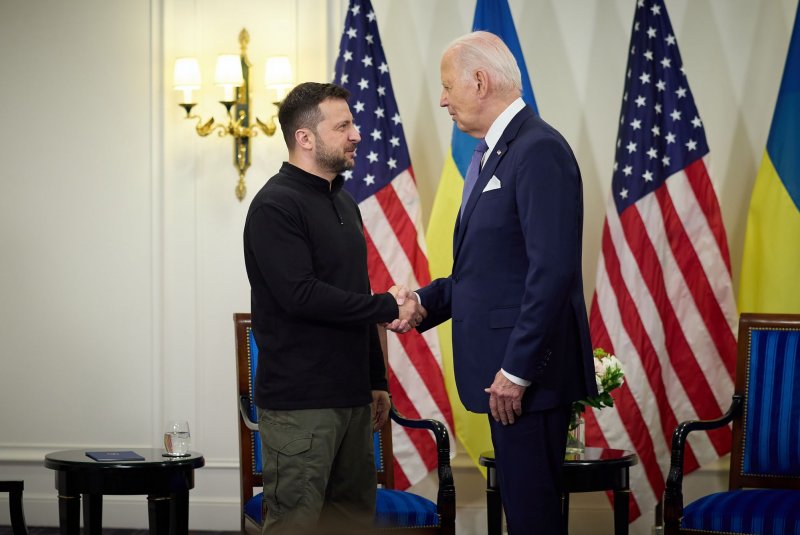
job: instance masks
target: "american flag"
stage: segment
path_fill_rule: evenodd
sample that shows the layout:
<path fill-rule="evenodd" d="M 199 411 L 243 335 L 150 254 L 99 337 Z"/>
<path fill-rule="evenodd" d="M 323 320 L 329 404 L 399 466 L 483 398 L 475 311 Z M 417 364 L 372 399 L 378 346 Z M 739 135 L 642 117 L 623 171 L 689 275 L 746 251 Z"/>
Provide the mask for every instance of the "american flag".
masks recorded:
<path fill-rule="evenodd" d="M 617 141 L 611 194 L 608 200 L 590 322 L 593 344 L 616 354 L 623 363 L 627 382 L 614 393 L 615 407 L 587 413 L 587 444 L 636 451 L 642 463 L 631 472 L 632 491 L 631 520 L 644 513 L 651 519 L 654 505 L 661 499 L 669 466 L 671 435 L 681 420 L 718 418 L 730 405 L 735 371 L 737 313 L 731 284 L 729 252 L 719 206 L 704 160 L 709 151 L 702 123 L 689 88 L 678 47 L 663 0 L 638 0 L 635 12 Z M 731 451 L 731 430 L 727 427 L 715 431 L 690 434 L 685 467 L 688 472 Z"/>
<path fill-rule="evenodd" d="M 389 70 L 380 40 L 375 14 L 369 0 L 350 0 L 333 81 L 351 91 L 350 104 L 362 140 L 357 148 L 355 168 L 345 173 L 345 187 L 360 205 L 368 248 L 368 263 L 371 285 L 374 291 L 383 291 L 396 283 L 415 289 L 428 284 L 430 279 L 421 220 L 420 203 L 398 107 L 393 93 Z M 453 418 L 444 383 L 437 330 L 433 329 L 421 335 L 414 330 L 399 336 L 389 331 L 387 337 L 390 393 L 399 413 L 411 418 L 433 418 L 445 423 L 452 436 Z M 392 438 L 395 463 L 395 486 L 401 490 L 418 482 L 436 467 L 437 451 L 433 436 L 425 430 L 409 430 L 394 425 Z"/>

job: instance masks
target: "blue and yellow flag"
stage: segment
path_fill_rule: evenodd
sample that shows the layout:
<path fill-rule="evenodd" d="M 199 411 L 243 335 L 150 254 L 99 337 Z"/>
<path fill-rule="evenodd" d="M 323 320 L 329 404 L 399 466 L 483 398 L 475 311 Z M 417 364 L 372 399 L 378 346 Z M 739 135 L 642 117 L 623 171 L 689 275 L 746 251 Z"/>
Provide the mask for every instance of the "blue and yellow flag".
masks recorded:
<path fill-rule="evenodd" d="M 783 76 L 765 152 L 752 194 L 748 215 L 739 297 L 739 311 L 747 312 L 800 313 L 800 27 L 796 16 Z"/>
<path fill-rule="evenodd" d="M 432 278 L 446 277 L 451 274 L 453 260 L 452 251 L 454 226 L 461 201 L 464 178 L 477 140 L 460 131 L 454 123 L 450 150 L 446 156 L 438 188 L 434 201 L 426 235 L 428 247 L 428 259 Z M 438 327 L 447 390 L 453 411 L 456 435 L 476 465 L 481 452 L 492 449 L 487 415 L 468 412 L 461 403 L 457 393 L 453 371 L 452 356 L 451 322 L 447 321 Z M 484 30 L 498 35 L 514 54 L 522 74 L 523 98 L 538 114 L 532 88 L 507 0 L 477 0 L 472 31 Z"/>

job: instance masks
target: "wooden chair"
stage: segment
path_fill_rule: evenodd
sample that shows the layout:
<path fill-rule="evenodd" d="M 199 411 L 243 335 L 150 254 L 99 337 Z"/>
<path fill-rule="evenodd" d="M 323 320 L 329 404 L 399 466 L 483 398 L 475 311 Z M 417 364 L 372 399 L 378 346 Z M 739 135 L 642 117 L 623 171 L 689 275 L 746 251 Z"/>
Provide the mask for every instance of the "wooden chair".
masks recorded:
<path fill-rule="evenodd" d="M 379 485 L 376 502 L 376 525 L 381 529 L 402 530 L 402 533 L 455 535 L 455 491 L 450 464 L 450 449 L 447 429 L 442 423 L 434 420 L 413 420 L 402 417 L 392 405 L 390 412 L 390 419 L 383 428 L 374 435 L 376 468 Z M 258 351 L 251 327 L 251 317 L 249 313 L 235 313 L 234 318 L 236 341 L 237 369 L 239 400 L 239 426 L 241 498 L 242 513 L 241 524 L 243 531 L 259 530 L 266 511 L 260 490 L 262 486 L 262 467 L 261 448 L 254 397 L 254 385 L 258 356 Z M 393 459 L 391 439 L 391 422 L 401 426 L 429 430 L 434 434 L 437 444 L 439 485 L 436 504 L 416 494 L 394 489 Z"/>
<path fill-rule="evenodd" d="M 28 532 L 25 520 L 22 499 L 24 487 L 24 482 L 18 480 L 14 481 L 0 481 L 0 492 L 4 492 L 9 493 L 9 499 L 10 517 L 13 535 L 27 535 Z"/>
<path fill-rule="evenodd" d="M 682 422 L 673 433 L 671 464 L 664 497 L 664 526 L 666 535 L 692 533 L 723 534 L 787 534 L 800 533 L 800 315 L 742 314 L 739 324 L 737 373 L 732 405 L 726 414 L 717 420 Z M 688 434 L 695 430 L 707 430 L 722 427 L 733 421 L 733 436 L 728 491 L 705 496 L 684 507 L 682 489 L 684 450 Z"/>

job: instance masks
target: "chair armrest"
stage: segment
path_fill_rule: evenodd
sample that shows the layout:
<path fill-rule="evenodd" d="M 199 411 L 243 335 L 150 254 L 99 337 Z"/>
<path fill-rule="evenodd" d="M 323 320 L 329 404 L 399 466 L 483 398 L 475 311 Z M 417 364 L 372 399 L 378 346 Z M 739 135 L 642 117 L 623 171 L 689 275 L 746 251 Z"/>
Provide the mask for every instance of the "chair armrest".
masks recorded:
<path fill-rule="evenodd" d="M 239 399 L 239 412 L 243 422 L 248 429 L 252 431 L 258 432 L 259 430 L 257 422 L 253 421 L 250 415 L 251 406 L 251 402 L 248 396 L 241 395 Z"/>
<path fill-rule="evenodd" d="M 679 424 L 674 431 L 672 439 L 671 460 L 664 496 L 664 513 L 665 527 L 668 533 L 679 528 L 683 512 L 682 482 L 683 478 L 684 452 L 689 432 L 700 430 L 709 430 L 723 427 L 732 421 L 742 410 L 744 399 L 741 394 L 733 394 L 732 403 L 727 412 L 718 419 L 710 420 L 686 421 Z"/>
<path fill-rule="evenodd" d="M 412 428 L 429 430 L 433 433 L 436 441 L 438 454 L 437 462 L 439 485 L 437 496 L 437 510 L 440 516 L 443 533 L 455 533 L 455 516 L 456 512 L 455 495 L 455 489 L 450 461 L 450 447 L 449 434 L 444 424 L 434 419 L 410 419 L 403 417 L 392 403 L 390 410 L 390 416 L 393 421 L 402 426 Z"/>

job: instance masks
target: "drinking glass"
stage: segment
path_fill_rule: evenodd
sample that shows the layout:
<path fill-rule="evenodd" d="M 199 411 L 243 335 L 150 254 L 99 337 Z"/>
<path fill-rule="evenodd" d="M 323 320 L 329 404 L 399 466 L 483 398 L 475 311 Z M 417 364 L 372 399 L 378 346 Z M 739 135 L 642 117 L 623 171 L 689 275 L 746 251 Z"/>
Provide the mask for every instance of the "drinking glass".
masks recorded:
<path fill-rule="evenodd" d="M 189 456 L 189 449 L 191 440 L 188 422 L 184 420 L 170 420 L 165 427 L 164 438 L 164 444 L 166 451 L 164 455 L 172 457 L 180 457 Z"/>

